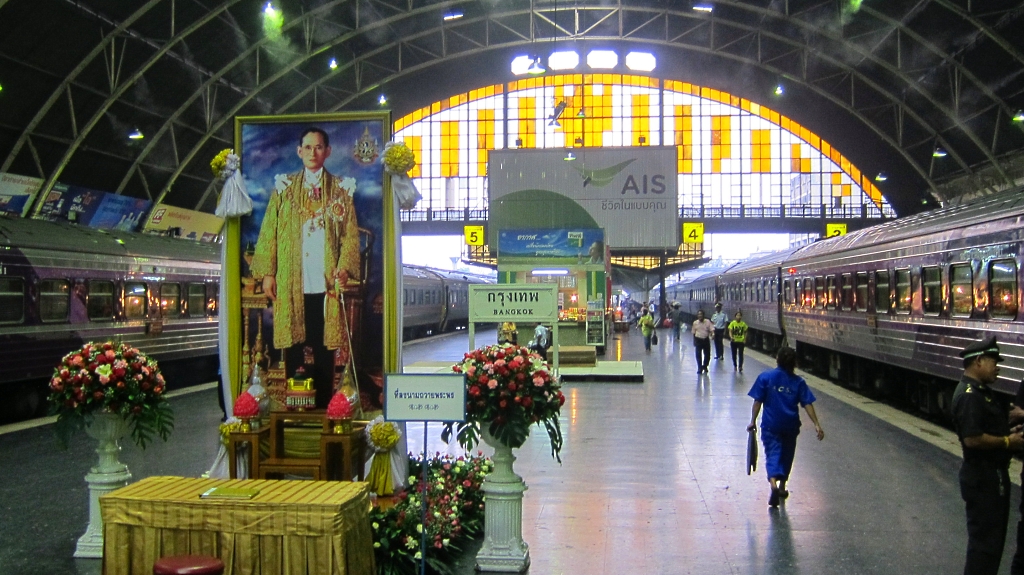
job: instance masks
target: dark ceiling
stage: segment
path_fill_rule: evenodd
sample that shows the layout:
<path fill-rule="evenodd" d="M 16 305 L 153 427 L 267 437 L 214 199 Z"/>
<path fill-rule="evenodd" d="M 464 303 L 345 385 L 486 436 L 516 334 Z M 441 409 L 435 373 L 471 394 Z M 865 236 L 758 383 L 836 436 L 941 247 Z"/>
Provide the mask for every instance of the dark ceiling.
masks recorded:
<path fill-rule="evenodd" d="M 1005 188 L 1024 178 L 1024 122 L 1012 122 L 1013 113 L 1024 106 L 1024 41 L 1018 30 L 1024 3 L 1001 0 L 708 1 L 714 12 L 699 12 L 686 0 L 451 0 L 274 0 L 285 16 L 280 35 L 264 33 L 264 0 L 0 0 L 0 171 L 46 178 L 45 189 L 60 181 L 212 212 L 214 200 L 208 162 L 219 150 L 232 145 L 233 116 L 379 109 L 376 98 L 386 92 L 395 118 L 446 96 L 513 79 L 507 67 L 512 55 L 553 46 L 645 48 L 659 56 L 656 76 L 717 88 L 777 109 L 831 142 L 867 174 L 885 170 L 891 178 L 879 187 L 901 216 L 920 210 L 925 202 Z M 770 93 L 780 80 L 788 89 L 781 99 Z M 125 136 L 136 127 L 147 136 L 141 141 Z M 463 18 L 445 22 L 443 14 L 459 10 Z M 946 158 L 931 157 L 937 145 L 950 152 Z M 333 71 L 326 65 L 333 56 L 340 65 Z"/>

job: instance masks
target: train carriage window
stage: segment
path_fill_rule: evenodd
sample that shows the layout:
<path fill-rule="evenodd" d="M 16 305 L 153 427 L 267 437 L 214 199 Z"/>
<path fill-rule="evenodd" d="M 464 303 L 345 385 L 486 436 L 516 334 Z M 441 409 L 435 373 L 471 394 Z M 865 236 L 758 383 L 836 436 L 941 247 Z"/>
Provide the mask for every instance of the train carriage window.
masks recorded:
<path fill-rule="evenodd" d="M 114 286 L 113 282 L 101 280 L 88 281 L 88 289 L 87 310 L 88 316 L 91 321 L 109 321 L 113 320 L 114 312 L 113 301 L 114 303 Z"/>
<path fill-rule="evenodd" d="M 125 319 L 129 320 L 138 319 L 145 319 L 147 315 L 147 305 L 148 301 L 147 294 L 147 287 L 145 283 L 125 283 L 124 288 L 123 304 Z"/>
<path fill-rule="evenodd" d="M 783 284 L 784 298 L 784 302 L 790 306 L 793 302 L 793 290 L 792 281 L 787 279 Z"/>
<path fill-rule="evenodd" d="M 1015 319 L 1017 312 L 1017 270 L 1016 263 L 1012 260 L 991 261 L 989 269 L 990 311 L 992 318 L 1007 319 Z"/>
<path fill-rule="evenodd" d="M 952 314 L 958 316 L 969 316 L 973 310 L 974 305 L 973 288 L 973 274 L 970 264 L 956 264 L 951 266 L 950 281 L 952 304 Z"/>
<path fill-rule="evenodd" d="M 207 304 L 210 311 L 210 315 L 215 317 L 219 315 L 219 290 L 220 288 L 219 283 L 211 283 L 210 286 L 212 291 L 212 295 Z"/>
<path fill-rule="evenodd" d="M 777 284 L 776 279 L 773 278 L 768 285 L 770 286 L 769 299 L 770 302 L 776 302 L 778 293 Z"/>
<path fill-rule="evenodd" d="M 815 284 L 814 301 L 812 305 L 816 307 L 825 307 L 826 303 L 825 284 L 824 279 L 821 275 L 815 278 Z"/>
<path fill-rule="evenodd" d="M 896 270 L 896 291 L 895 295 L 896 299 L 895 303 L 897 313 L 905 314 L 910 313 L 912 303 L 911 280 L 910 270 L 906 269 L 902 270 Z"/>
<path fill-rule="evenodd" d="M 854 310 L 854 295 L 853 274 L 841 274 L 841 309 L 848 310 Z"/>
<path fill-rule="evenodd" d="M 23 278 L 13 277 L 0 277 L 0 324 L 10 324 L 21 323 L 24 319 L 25 286 Z"/>
<path fill-rule="evenodd" d="M 939 267 L 922 267 L 922 283 L 923 287 L 922 302 L 923 311 L 927 314 L 938 315 L 942 309 L 942 292 L 941 271 Z"/>
<path fill-rule="evenodd" d="M 162 315 L 166 318 L 170 318 L 177 317 L 180 313 L 180 286 L 176 284 L 167 283 L 160 286 L 160 304 Z"/>
<path fill-rule="evenodd" d="M 797 278 L 794 282 L 795 286 L 795 305 L 799 306 L 803 305 L 803 293 L 802 280 Z"/>
<path fill-rule="evenodd" d="M 68 281 L 60 279 L 49 279 L 39 281 L 39 303 L 40 319 L 44 322 L 62 322 L 68 320 L 70 304 L 70 285 Z"/>
<path fill-rule="evenodd" d="M 205 317 L 206 313 L 206 288 L 205 284 L 191 283 L 187 285 L 187 313 L 189 317 Z"/>
<path fill-rule="evenodd" d="M 763 301 L 763 287 L 761 281 L 757 281 L 755 284 L 755 288 L 754 301 L 760 302 Z"/>
<path fill-rule="evenodd" d="M 826 276 L 826 295 L 827 299 L 825 303 L 828 308 L 835 309 L 838 300 L 837 295 L 837 290 L 835 282 L 835 276 L 831 275 Z"/>
<path fill-rule="evenodd" d="M 876 296 L 875 309 L 878 314 L 889 313 L 891 306 L 891 292 L 889 271 L 877 271 L 875 274 Z"/>
<path fill-rule="evenodd" d="M 858 272 L 855 276 L 856 285 L 855 288 L 856 294 L 854 303 L 858 311 L 866 311 L 867 307 L 869 288 L 869 277 L 867 272 Z"/>

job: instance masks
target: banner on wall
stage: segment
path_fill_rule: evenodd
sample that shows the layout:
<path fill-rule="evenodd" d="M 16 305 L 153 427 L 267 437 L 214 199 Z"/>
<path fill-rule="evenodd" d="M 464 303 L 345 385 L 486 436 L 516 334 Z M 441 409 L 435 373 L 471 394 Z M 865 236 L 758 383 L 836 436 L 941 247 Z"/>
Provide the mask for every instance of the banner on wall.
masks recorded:
<path fill-rule="evenodd" d="M 498 242 L 496 235 L 501 229 L 546 228 L 604 228 L 606 242 L 617 249 L 674 249 L 679 245 L 678 228 L 677 152 L 675 147 L 626 147 L 565 150 L 559 149 L 495 150 L 490 152 L 488 165 L 490 246 Z"/>
<path fill-rule="evenodd" d="M 36 218 L 51 221 L 67 221 L 98 229 L 115 229 L 125 231 L 135 231 L 139 226 L 139 221 L 152 205 L 152 201 L 89 189 L 79 186 L 57 183 L 47 195 Z"/>
<path fill-rule="evenodd" d="M 605 267 L 605 246 L 603 229 L 498 229 L 498 246 L 497 255 L 500 264 L 533 263 L 540 259 L 545 263 L 563 263 L 573 265 L 597 265 Z"/>
<path fill-rule="evenodd" d="M 7 173 L 0 173 L 0 212 L 17 214 L 24 217 L 32 206 L 33 201 L 44 182 L 43 179 Z"/>
<path fill-rule="evenodd" d="M 150 233 L 165 232 L 170 229 L 180 228 L 180 237 L 205 242 L 211 242 L 216 241 L 223 226 L 224 220 L 212 214 L 186 209 L 165 204 L 157 204 L 145 226 L 143 231 Z"/>

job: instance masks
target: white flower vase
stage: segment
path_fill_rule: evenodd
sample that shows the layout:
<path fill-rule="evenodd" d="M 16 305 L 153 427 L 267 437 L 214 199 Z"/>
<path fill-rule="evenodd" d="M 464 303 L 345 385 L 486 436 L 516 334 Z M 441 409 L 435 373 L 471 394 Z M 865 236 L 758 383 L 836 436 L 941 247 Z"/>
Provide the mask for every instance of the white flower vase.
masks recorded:
<path fill-rule="evenodd" d="M 516 459 L 510 448 L 488 433 L 488 424 L 484 422 L 481 426 L 481 439 L 495 450 L 493 471 L 483 480 L 482 489 L 485 494 L 485 532 L 484 541 L 476 557 L 476 570 L 487 572 L 523 572 L 530 566 L 529 547 L 522 537 L 522 505 L 523 495 L 527 488 L 522 478 L 513 472 L 513 463 Z"/>
<path fill-rule="evenodd" d="M 74 557 L 81 558 L 103 558 L 103 525 L 99 501 L 100 497 L 127 485 L 132 476 L 125 465 L 118 460 L 120 449 L 118 442 L 128 431 L 128 424 L 122 416 L 113 413 L 101 412 L 91 416 L 91 421 L 87 424 L 86 433 L 98 442 L 97 452 L 99 461 L 85 476 L 90 491 L 89 508 L 89 522 L 86 532 L 78 540 Z"/>

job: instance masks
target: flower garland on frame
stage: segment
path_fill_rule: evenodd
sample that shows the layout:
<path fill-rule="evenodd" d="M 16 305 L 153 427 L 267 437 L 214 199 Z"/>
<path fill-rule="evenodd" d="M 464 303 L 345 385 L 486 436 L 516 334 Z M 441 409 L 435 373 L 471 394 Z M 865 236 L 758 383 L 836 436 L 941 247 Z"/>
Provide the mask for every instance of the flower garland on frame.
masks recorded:
<path fill-rule="evenodd" d="M 240 171 L 240 157 L 236 155 L 233 149 L 224 149 L 215 156 L 209 165 L 216 179 L 224 181 L 219 201 L 215 213 L 218 217 L 225 218 L 239 217 L 251 213 L 252 209 L 252 201 L 247 192 L 246 186 Z"/>
<path fill-rule="evenodd" d="M 422 197 L 407 174 L 416 164 L 414 152 L 403 142 L 392 141 L 385 144 L 382 160 L 386 170 L 391 176 L 392 188 L 399 201 L 400 209 L 413 209 Z"/>
<path fill-rule="evenodd" d="M 391 454 L 400 441 L 402 434 L 401 429 L 396 423 L 384 420 L 383 416 L 378 416 L 369 423 L 365 430 L 368 445 L 374 450 L 373 458 L 370 471 L 366 479 L 370 487 L 370 491 L 379 495 L 391 495 L 394 491 L 394 483 L 391 464 Z"/>

